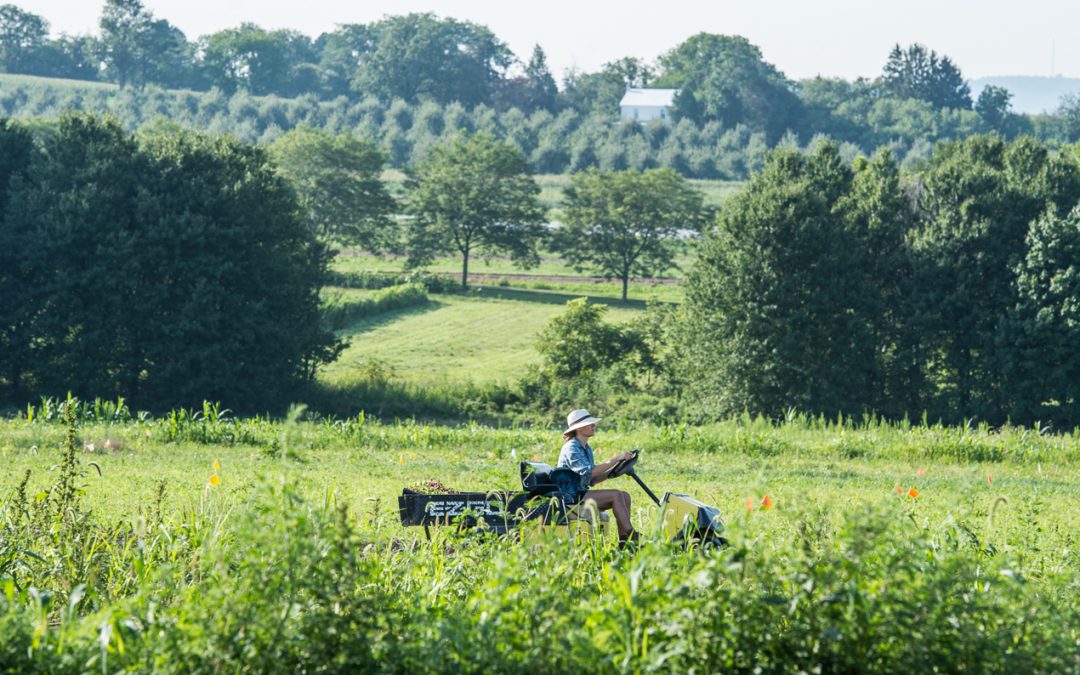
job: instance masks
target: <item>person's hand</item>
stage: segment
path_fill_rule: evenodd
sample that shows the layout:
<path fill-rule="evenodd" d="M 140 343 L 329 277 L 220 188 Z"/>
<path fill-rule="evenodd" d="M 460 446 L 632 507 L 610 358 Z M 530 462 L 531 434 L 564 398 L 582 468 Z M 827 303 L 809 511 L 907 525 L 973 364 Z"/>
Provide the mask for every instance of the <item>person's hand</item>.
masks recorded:
<path fill-rule="evenodd" d="M 629 460 L 634 456 L 632 452 L 624 452 L 614 457 L 608 461 L 615 462 Z"/>

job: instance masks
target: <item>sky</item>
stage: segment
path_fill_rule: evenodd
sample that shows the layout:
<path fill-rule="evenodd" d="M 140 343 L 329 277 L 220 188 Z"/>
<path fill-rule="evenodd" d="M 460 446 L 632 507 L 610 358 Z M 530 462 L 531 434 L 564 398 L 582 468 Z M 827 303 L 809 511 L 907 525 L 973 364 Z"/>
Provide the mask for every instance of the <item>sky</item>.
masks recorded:
<path fill-rule="evenodd" d="M 953 60 L 968 80 L 987 76 L 1026 75 L 1080 77 L 1080 3 L 1073 0 L 904 0 L 885 3 L 874 0 L 642 0 L 545 0 L 529 2 L 502 0 L 142 0 L 155 17 L 167 19 L 191 39 L 248 21 L 269 29 L 290 28 L 315 36 L 340 24 L 374 22 L 386 15 L 427 12 L 486 25 L 524 62 L 538 43 L 547 54 L 549 66 L 559 81 L 569 68 L 588 73 L 615 59 L 630 55 L 651 61 L 697 32 L 743 35 L 761 49 L 765 58 L 793 80 L 819 76 L 849 78 L 878 76 L 893 44 L 921 43 Z M 97 33 L 102 0 L 6 0 L 49 20 L 53 33 Z"/>

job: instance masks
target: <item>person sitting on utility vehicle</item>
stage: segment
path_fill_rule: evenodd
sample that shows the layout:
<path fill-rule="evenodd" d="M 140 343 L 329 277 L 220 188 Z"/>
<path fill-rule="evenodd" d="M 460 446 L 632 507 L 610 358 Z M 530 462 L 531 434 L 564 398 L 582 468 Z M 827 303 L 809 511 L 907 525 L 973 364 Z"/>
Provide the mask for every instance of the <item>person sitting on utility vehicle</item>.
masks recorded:
<path fill-rule="evenodd" d="M 581 489 L 585 491 L 582 501 L 592 500 L 600 511 L 612 510 L 616 521 L 620 542 L 638 539 L 638 533 L 634 530 L 631 520 L 631 497 L 626 491 L 607 489 L 595 490 L 590 487 L 606 479 L 611 468 L 619 461 L 632 458 L 632 453 L 622 453 L 603 463 L 596 465 L 589 439 L 595 434 L 596 424 L 601 419 L 592 417 L 586 409 L 576 409 L 567 416 L 567 428 L 563 435 L 564 443 L 556 466 L 569 468 L 581 476 Z"/>

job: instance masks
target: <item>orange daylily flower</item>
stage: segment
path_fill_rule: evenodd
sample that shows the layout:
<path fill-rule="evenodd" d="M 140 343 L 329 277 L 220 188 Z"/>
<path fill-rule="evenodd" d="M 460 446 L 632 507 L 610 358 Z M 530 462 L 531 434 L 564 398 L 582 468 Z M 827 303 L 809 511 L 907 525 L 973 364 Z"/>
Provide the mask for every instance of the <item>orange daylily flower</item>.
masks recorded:
<path fill-rule="evenodd" d="M 920 468 L 915 474 L 919 477 L 923 477 L 926 475 L 926 471 L 924 468 Z"/>
<path fill-rule="evenodd" d="M 992 475 L 988 474 L 987 476 L 987 480 L 988 484 L 992 485 L 993 482 Z"/>
<path fill-rule="evenodd" d="M 770 509 L 773 505 L 773 501 L 769 495 L 765 495 L 762 500 L 761 505 L 761 509 Z"/>
<path fill-rule="evenodd" d="M 897 484 L 894 489 L 896 493 L 900 494 L 904 494 L 904 491 L 901 485 Z"/>
<path fill-rule="evenodd" d="M 747 498 L 745 505 L 747 509 L 748 510 L 752 511 L 754 510 L 754 506 L 753 499 L 751 498 Z"/>
<path fill-rule="evenodd" d="M 911 487 L 907 494 L 909 497 L 914 499 L 919 497 L 919 492 L 915 486 Z"/>

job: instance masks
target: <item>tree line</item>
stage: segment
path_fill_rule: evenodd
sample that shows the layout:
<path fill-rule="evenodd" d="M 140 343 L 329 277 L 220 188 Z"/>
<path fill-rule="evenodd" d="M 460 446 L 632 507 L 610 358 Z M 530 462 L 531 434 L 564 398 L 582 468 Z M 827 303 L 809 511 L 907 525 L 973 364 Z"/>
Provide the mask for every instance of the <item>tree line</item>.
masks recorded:
<path fill-rule="evenodd" d="M 136 0 L 106 0 L 97 36 L 50 36 L 47 20 L 13 5 L 0 6 L 0 69 L 9 72 L 114 82 L 125 88 L 121 93 L 40 94 L 28 88 L 5 94 L 4 115 L 31 116 L 69 106 L 116 113 L 130 129 L 159 115 L 194 128 L 232 133 L 247 141 L 267 141 L 301 123 L 335 132 L 350 130 L 384 141 L 394 166 L 409 166 L 431 146 L 426 139 L 456 126 L 489 131 L 520 146 L 534 170 L 546 172 L 578 171 L 591 166 L 607 169 L 668 167 L 692 177 L 743 179 L 760 167 L 764 151 L 778 144 L 808 146 L 819 135 L 835 140 L 849 157 L 887 145 L 906 166 L 926 158 L 935 142 L 994 132 L 1010 139 L 1028 133 L 1058 144 L 1080 140 L 1080 109 L 1072 99 L 1063 100 L 1058 114 L 1031 116 L 1011 112 L 1009 91 L 989 86 L 974 101 L 957 64 L 923 45 L 893 46 L 878 78 L 852 81 L 821 77 L 795 82 L 764 60 L 760 50 L 743 37 L 701 33 L 691 37 L 650 63 L 635 57 L 620 58 L 592 73 L 568 72 L 558 87 L 539 45 L 522 61 L 485 26 L 423 14 L 392 16 L 370 24 L 349 24 L 314 39 L 292 30 L 267 31 L 249 23 L 192 40 Z M 618 104 L 628 85 L 679 88 L 673 112 L 676 126 L 619 124 Z"/>
<path fill-rule="evenodd" d="M 307 226 L 292 188 L 275 170 L 264 150 L 232 140 L 187 133 L 133 136 L 111 120 L 73 114 L 63 117 L 48 138 L 37 139 L 23 127 L 0 119 L 0 376 L 15 400 L 25 401 L 33 394 L 126 397 L 145 409 L 201 405 L 202 400 L 224 400 L 246 410 L 260 410 L 291 395 L 296 384 L 312 380 L 316 366 L 335 357 L 340 345 L 320 321 L 318 300 L 329 254 Z"/>
<path fill-rule="evenodd" d="M 809 155 L 777 150 L 740 193 L 727 202 L 706 234 L 687 284 L 687 303 L 673 342 L 681 382 L 692 405 L 712 416 L 743 412 L 782 415 L 789 407 L 816 413 L 858 415 L 871 411 L 897 419 L 922 414 L 954 423 L 967 419 L 1030 424 L 1039 421 L 1070 427 L 1080 423 L 1080 333 L 1077 310 L 1080 293 L 1080 171 L 1075 153 L 1055 154 L 1030 137 L 1010 142 L 984 136 L 938 145 L 925 167 L 905 174 L 887 150 L 847 167 L 833 145 L 825 144 Z"/>
<path fill-rule="evenodd" d="M 443 254 L 462 256 L 462 287 L 467 286 L 469 260 L 480 253 L 506 253 L 525 267 L 536 262 L 540 244 L 555 245 L 577 264 L 623 281 L 624 293 L 630 275 L 663 273 L 675 256 L 671 233 L 700 224 L 701 198 L 678 174 L 666 169 L 576 175 L 568 196 L 568 227 L 552 235 L 545 227 L 538 187 L 517 149 L 486 134 L 462 135 L 436 148 L 410 175 L 404 200 L 394 200 L 381 178 L 386 156 L 369 141 L 298 127 L 267 148 L 177 129 L 147 128 L 130 135 L 113 119 L 70 112 L 46 130 L 0 118 L 0 382 L 17 401 L 35 394 L 125 397 L 148 410 L 198 404 L 205 400 L 228 401 L 233 408 L 262 410 L 289 402 L 343 346 L 332 334 L 319 300 L 334 244 L 352 244 L 374 252 L 406 252 L 411 267 L 421 267 Z M 646 207 L 645 218 L 623 223 L 612 213 Z M 615 242 L 591 249 L 580 241 Z"/>
<path fill-rule="evenodd" d="M 675 234 L 703 232 L 681 307 L 656 306 L 630 328 L 605 326 L 600 311 L 577 302 L 539 341 L 547 366 L 523 378 L 518 398 L 532 406 L 561 405 L 564 399 L 648 394 L 651 408 L 672 406 L 672 413 L 706 420 L 746 412 L 780 417 L 791 409 L 816 413 L 1002 422 L 1075 425 L 1080 418 L 1080 316 L 1080 165 L 1074 152 L 1055 152 L 1035 139 L 982 136 L 938 145 L 924 166 L 905 172 L 887 149 L 850 164 L 826 141 L 809 152 L 775 149 L 745 187 L 711 215 L 682 177 L 668 169 L 580 172 L 565 191 L 565 226 L 548 232 L 524 158 L 513 146 L 486 134 L 462 135 L 438 147 L 410 173 L 403 202 L 397 205 L 379 179 L 385 158 L 371 142 L 299 128 L 267 149 L 184 131 L 151 128 L 129 135 L 113 120 L 69 113 L 48 134 L 5 120 L 0 127 L 0 380 L 17 394 L 75 392 L 85 397 L 122 395 L 145 407 L 193 404 L 208 398 L 257 409 L 284 401 L 340 348 L 320 316 L 318 292 L 325 282 L 330 246 L 344 240 L 374 250 L 402 249 L 417 266 L 440 254 L 461 255 L 464 285 L 470 257 L 483 250 L 506 253 L 527 267 L 542 242 L 563 253 L 568 263 L 614 278 L 655 274 L 671 266 Z"/>

